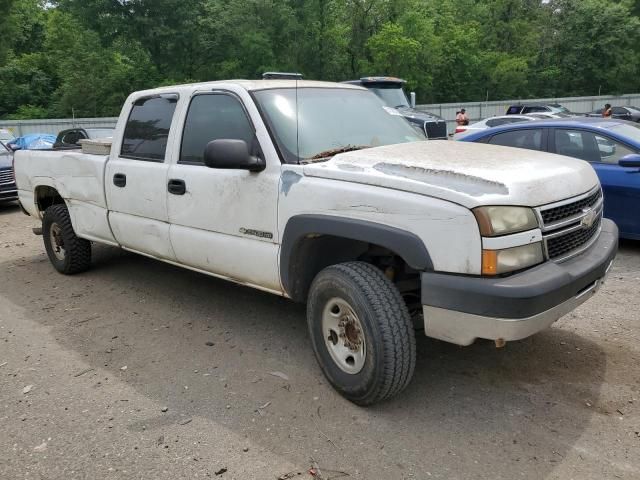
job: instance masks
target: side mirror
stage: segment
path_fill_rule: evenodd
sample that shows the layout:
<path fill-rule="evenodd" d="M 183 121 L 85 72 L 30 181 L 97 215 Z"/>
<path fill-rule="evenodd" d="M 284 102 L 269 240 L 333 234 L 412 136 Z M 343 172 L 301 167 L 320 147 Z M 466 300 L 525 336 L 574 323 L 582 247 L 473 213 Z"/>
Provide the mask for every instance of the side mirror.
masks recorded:
<path fill-rule="evenodd" d="M 416 96 L 415 92 L 410 92 L 410 106 L 413 108 L 415 108 L 416 104 Z"/>
<path fill-rule="evenodd" d="M 640 154 L 629 154 L 619 160 L 618 164 L 622 167 L 631 168 L 640 168 Z"/>
<path fill-rule="evenodd" d="M 250 155 L 247 144 L 244 140 L 230 139 L 218 139 L 208 143 L 205 149 L 204 156 L 204 162 L 207 167 L 222 169 L 233 169 L 248 170 L 254 172 L 262 171 L 266 166 L 264 159 L 256 157 Z"/>

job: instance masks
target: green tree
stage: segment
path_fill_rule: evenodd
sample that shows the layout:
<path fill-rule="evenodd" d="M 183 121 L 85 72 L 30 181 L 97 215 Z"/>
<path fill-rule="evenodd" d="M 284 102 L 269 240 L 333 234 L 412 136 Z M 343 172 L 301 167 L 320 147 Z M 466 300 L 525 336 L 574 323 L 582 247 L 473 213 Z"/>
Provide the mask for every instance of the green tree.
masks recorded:
<path fill-rule="evenodd" d="M 380 31 L 371 36 L 367 42 L 367 46 L 370 52 L 371 60 L 371 68 L 375 71 L 391 71 L 400 76 L 409 76 L 418 69 L 419 65 L 418 55 L 421 49 L 421 45 L 417 40 L 407 37 L 404 33 L 403 27 L 393 23 L 388 23 L 382 26 Z"/>
<path fill-rule="evenodd" d="M 552 21 L 555 32 L 555 41 L 548 62 L 561 67 L 564 73 L 558 82 L 560 94 L 583 95 L 595 95 L 601 90 L 608 93 L 621 93 L 637 89 L 640 85 L 637 74 L 640 65 L 637 46 L 640 39 L 640 20 L 631 14 L 628 2 L 615 3 L 604 0 L 558 0 L 549 2 L 549 8 L 553 9 Z"/>
<path fill-rule="evenodd" d="M 232 78 L 258 78 L 265 70 L 300 71 L 308 78 L 339 81 L 367 75 L 391 75 L 404 77 L 421 102 L 461 102 L 490 99 L 631 92 L 639 89 L 640 51 L 638 47 L 640 0 L 156 0 L 0 0 L 0 11 L 10 12 L 0 18 L 3 40 L 0 44 L 0 116 L 116 115 L 129 92 L 158 85 Z"/>

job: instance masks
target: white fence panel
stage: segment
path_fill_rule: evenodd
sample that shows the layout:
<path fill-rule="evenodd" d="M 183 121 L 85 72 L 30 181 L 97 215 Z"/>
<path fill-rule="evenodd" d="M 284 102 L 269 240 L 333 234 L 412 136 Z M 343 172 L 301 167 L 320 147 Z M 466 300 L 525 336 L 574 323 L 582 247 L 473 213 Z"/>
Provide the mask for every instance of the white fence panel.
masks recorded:
<path fill-rule="evenodd" d="M 111 128 L 115 127 L 118 117 L 106 117 L 104 118 L 87 118 L 65 119 L 49 119 L 27 120 L 4 120 L 0 121 L 0 128 L 8 129 L 17 137 L 28 134 L 37 133 L 56 135 L 60 131 L 69 128 L 81 127 L 84 128 Z"/>

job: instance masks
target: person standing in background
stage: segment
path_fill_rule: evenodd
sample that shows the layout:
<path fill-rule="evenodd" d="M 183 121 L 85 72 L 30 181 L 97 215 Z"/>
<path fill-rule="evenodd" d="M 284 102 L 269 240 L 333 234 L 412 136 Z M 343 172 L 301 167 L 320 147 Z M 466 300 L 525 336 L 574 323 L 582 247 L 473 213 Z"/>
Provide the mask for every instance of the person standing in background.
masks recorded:
<path fill-rule="evenodd" d="M 607 103 L 608 104 L 605 104 L 602 114 L 603 118 L 611 118 L 612 116 L 612 109 L 611 105 Z"/>
<path fill-rule="evenodd" d="M 464 108 L 462 108 L 458 113 L 457 111 L 456 120 L 456 124 L 459 126 L 465 126 L 469 125 L 469 119 Z"/>

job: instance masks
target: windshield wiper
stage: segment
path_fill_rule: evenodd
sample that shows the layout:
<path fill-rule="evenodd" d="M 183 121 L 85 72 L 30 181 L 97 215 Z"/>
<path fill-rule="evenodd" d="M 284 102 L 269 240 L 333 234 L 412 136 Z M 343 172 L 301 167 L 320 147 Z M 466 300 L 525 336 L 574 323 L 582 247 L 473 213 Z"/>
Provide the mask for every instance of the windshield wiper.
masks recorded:
<path fill-rule="evenodd" d="M 368 148 L 370 147 L 366 145 L 357 146 L 355 145 L 347 145 L 345 146 L 339 147 L 327 150 L 320 152 L 309 158 L 301 160 L 301 163 L 311 163 L 328 159 L 338 154 Z"/>

